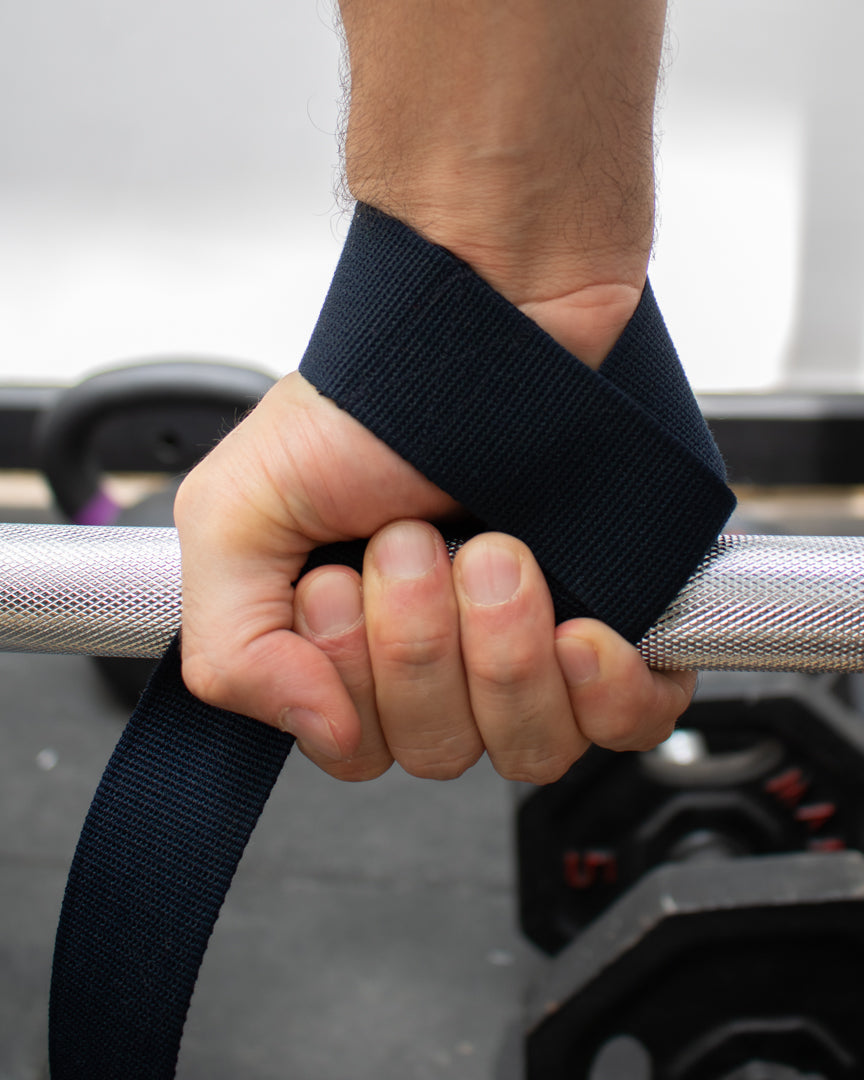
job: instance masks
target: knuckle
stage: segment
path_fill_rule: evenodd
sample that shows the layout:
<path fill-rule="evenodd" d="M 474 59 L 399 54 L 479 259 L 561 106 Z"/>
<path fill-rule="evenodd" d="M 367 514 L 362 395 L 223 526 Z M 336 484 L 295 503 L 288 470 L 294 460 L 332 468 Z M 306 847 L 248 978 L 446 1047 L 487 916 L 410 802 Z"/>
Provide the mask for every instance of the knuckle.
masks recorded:
<path fill-rule="evenodd" d="M 482 750 L 463 754 L 452 758 L 445 759 L 415 754 L 397 756 L 400 765 L 407 774 L 419 779 L 444 781 L 458 779 L 482 757 Z"/>
<path fill-rule="evenodd" d="M 201 474 L 203 470 L 203 464 L 199 466 L 186 475 L 180 485 L 175 495 L 173 506 L 173 510 L 176 526 L 181 533 L 187 526 L 195 521 L 200 510 L 200 500 L 199 493 L 201 485 Z"/>
<path fill-rule="evenodd" d="M 620 708 L 604 712 L 589 719 L 580 717 L 580 726 L 584 734 L 595 744 L 606 749 L 617 750 L 631 749 L 644 738 L 646 732 L 655 728 L 656 720 L 641 709 Z"/>
<path fill-rule="evenodd" d="M 503 778 L 510 781 L 526 783 L 538 786 L 544 786 L 560 780 L 568 771 L 578 757 L 565 756 L 558 754 L 545 755 L 532 760 L 522 756 L 518 759 L 504 763 L 496 763 L 496 769 Z"/>
<path fill-rule="evenodd" d="M 537 656 L 527 649 L 514 648 L 504 653 L 493 653 L 479 654 L 465 659 L 471 679 L 494 690 L 507 690 L 515 686 L 531 682 L 537 675 Z"/>
<path fill-rule="evenodd" d="M 643 744 L 637 748 L 645 751 L 651 750 L 663 743 L 671 736 L 675 729 L 675 722 L 673 719 L 663 727 L 656 729 L 650 737 L 645 739 Z"/>
<path fill-rule="evenodd" d="M 316 761 L 317 765 L 329 775 L 335 779 L 349 783 L 359 783 L 374 780 L 385 774 L 394 762 L 390 756 L 368 756 L 349 761 L 337 763 Z"/>
<path fill-rule="evenodd" d="M 608 713 L 587 724 L 580 722 L 583 732 L 595 743 L 603 748 L 620 751 L 629 750 L 641 751 L 650 749 L 666 739 L 674 728 L 677 717 L 668 711 L 644 706 L 625 708 Z"/>
<path fill-rule="evenodd" d="M 646 751 L 651 750 L 667 740 L 675 729 L 677 716 L 667 715 L 655 719 L 653 726 L 648 729 L 643 730 L 634 738 L 633 744 L 628 748 L 639 751 Z"/>
<path fill-rule="evenodd" d="M 368 670 L 368 654 L 362 629 L 353 628 L 340 637 L 335 635 L 329 638 L 314 638 L 302 631 L 300 635 L 307 639 L 336 666 L 347 685 L 356 692 L 366 694 L 374 687 L 372 676 Z"/>
<path fill-rule="evenodd" d="M 191 516 L 191 510 L 189 504 L 192 498 L 190 486 L 190 473 L 183 480 L 175 494 L 173 505 L 173 512 L 176 526 L 179 529 L 184 525 L 188 516 Z"/>
<path fill-rule="evenodd" d="M 441 664 L 453 655 L 454 643 L 451 634 L 446 631 L 427 633 L 421 638 L 383 638 L 374 643 L 374 653 L 379 663 L 389 668 L 401 668 L 424 669 L 433 668 Z"/>
<path fill-rule="evenodd" d="M 620 673 L 617 679 L 583 708 L 577 710 L 581 730 L 591 741 L 604 748 L 618 751 L 643 749 L 655 745 L 656 733 L 675 721 L 670 704 L 642 662 L 638 661 Z"/>
<path fill-rule="evenodd" d="M 182 680 L 192 695 L 209 705 L 230 711 L 247 712 L 250 696 L 254 696 L 254 687 L 250 687 L 243 667 L 227 656 L 196 654 L 182 660 Z"/>
<path fill-rule="evenodd" d="M 230 676 L 223 666 L 214 664 L 208 659 L 200 654 L 182 658 L 182 679 L 187 688 L 194 696 L 211 705 L 220 706 L 229 700 L 232 682 Z"/>

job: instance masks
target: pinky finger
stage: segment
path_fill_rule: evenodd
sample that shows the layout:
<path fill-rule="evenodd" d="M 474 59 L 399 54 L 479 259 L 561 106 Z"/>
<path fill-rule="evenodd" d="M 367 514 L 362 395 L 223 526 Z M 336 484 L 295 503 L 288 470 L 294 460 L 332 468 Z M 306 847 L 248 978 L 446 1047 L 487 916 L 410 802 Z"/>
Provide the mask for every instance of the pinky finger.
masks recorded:
<path fill-rule="evenodd" d="M 696 674 L 692 672 L 655 672 L 648 667 L 636 649 L 607 626 L 594 620 L 581 619 L 560 625 L 556 632 L 556 656 L 568 686 L 571 704 L 580 730 L 593 743 L 612 750 L 648 750 L 667 739 L 674 729 L 675 722 L 688 706 L 696 685 Z"/>

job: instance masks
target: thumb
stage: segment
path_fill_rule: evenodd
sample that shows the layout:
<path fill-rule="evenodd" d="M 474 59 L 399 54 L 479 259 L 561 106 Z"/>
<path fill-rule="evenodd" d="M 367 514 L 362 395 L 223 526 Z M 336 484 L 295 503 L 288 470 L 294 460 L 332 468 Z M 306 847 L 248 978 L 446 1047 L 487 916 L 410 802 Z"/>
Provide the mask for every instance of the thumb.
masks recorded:
<path fill-rule="evenodd" d="M 353 704 L 332 662 L 316 647 L 294 632 L 294 585 L 314 543 L 274 515 L 265 501 L 255 498 L 249 484 L 233 485 L 218 447 L 183 483 L 174 504 L 181 546 L 183 609 L 181 640 L 182 672 L 185 684 L 194 695 L 209 704 L 249 716 L 289 732 L 333 761 L 350 757 L 360 740 L 360 722 Z M 244 469 L 245 474 L 261 477 L 260 467 Z"/>

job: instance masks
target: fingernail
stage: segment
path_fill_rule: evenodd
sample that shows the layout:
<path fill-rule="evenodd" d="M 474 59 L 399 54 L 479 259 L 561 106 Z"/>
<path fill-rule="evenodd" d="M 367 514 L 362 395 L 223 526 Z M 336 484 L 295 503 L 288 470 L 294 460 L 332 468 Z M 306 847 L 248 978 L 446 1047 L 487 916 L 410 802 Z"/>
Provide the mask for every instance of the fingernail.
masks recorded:
<path fill-rule="evenodd" d="M 596 677 L 599 673 L 599 659 L 596 651 L 592 644 L 583 639 L 575 637 L 563 637 L 556 640 L 555 647 L 559 665 L 568 685 L 574 687 L 585 683 Z"/>
<path fill-rule="evenodd" d="M 385 576 L 399 580 L 417 579 L 429 573 L 434 566 L 437 558 L 437 549 L 432 533 L 425 526 L 408 522 L 401 522 L 384 530 L 375 540 L 374 556 L 378 568 Z"/>
<path fill-rule="evenodd" d="M 279 715 L 278 723 L 282 730 L 294 735 L 297 739 L 302 741 L 327 758 L 337 761 L 343 760 L 344 756 L 334 736 L 331 728 L 324 717 L 315 711 L 301 707 L 285 708 Z"/>
<path fill-rule="evenodd" d="M 491 542 L 480 542 L 473 545 L 464 552 L 461 564 L 461 580 L 468 599 L 475 604 L 485 606 L 499 605 L 512 599 L 518 591 L 521 583 L 521 562 L 517 554 L 508 548 Z"/>
<path fill-rule="evenodd" d="M 303 618 L 313 634 L 323 637 L 333 637 L 346 632 L 359 622 L 363 613 L 360 589 L 355 579 L 342 572 L 321 573 L 309 582 L 303 596 Z"/>

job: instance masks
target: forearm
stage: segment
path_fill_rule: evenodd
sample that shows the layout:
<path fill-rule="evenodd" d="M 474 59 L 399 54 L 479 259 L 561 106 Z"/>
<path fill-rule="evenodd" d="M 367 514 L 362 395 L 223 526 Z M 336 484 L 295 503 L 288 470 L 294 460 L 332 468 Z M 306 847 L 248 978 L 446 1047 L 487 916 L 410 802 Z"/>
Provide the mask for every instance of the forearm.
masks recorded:
<path fill-rule="evenodd" d="M 641 289 L 652 244 L 654 223 L 653 122 L 655 91 L 664 31 L 665 0 L 472 0 L 342 0 L 341 8 L 351 67 L 351 108 L 346 143 L 346 180 L 355 197 L 392 213 L 464 259 L 513 302 L 522 306 L 609 284 Z"/>

